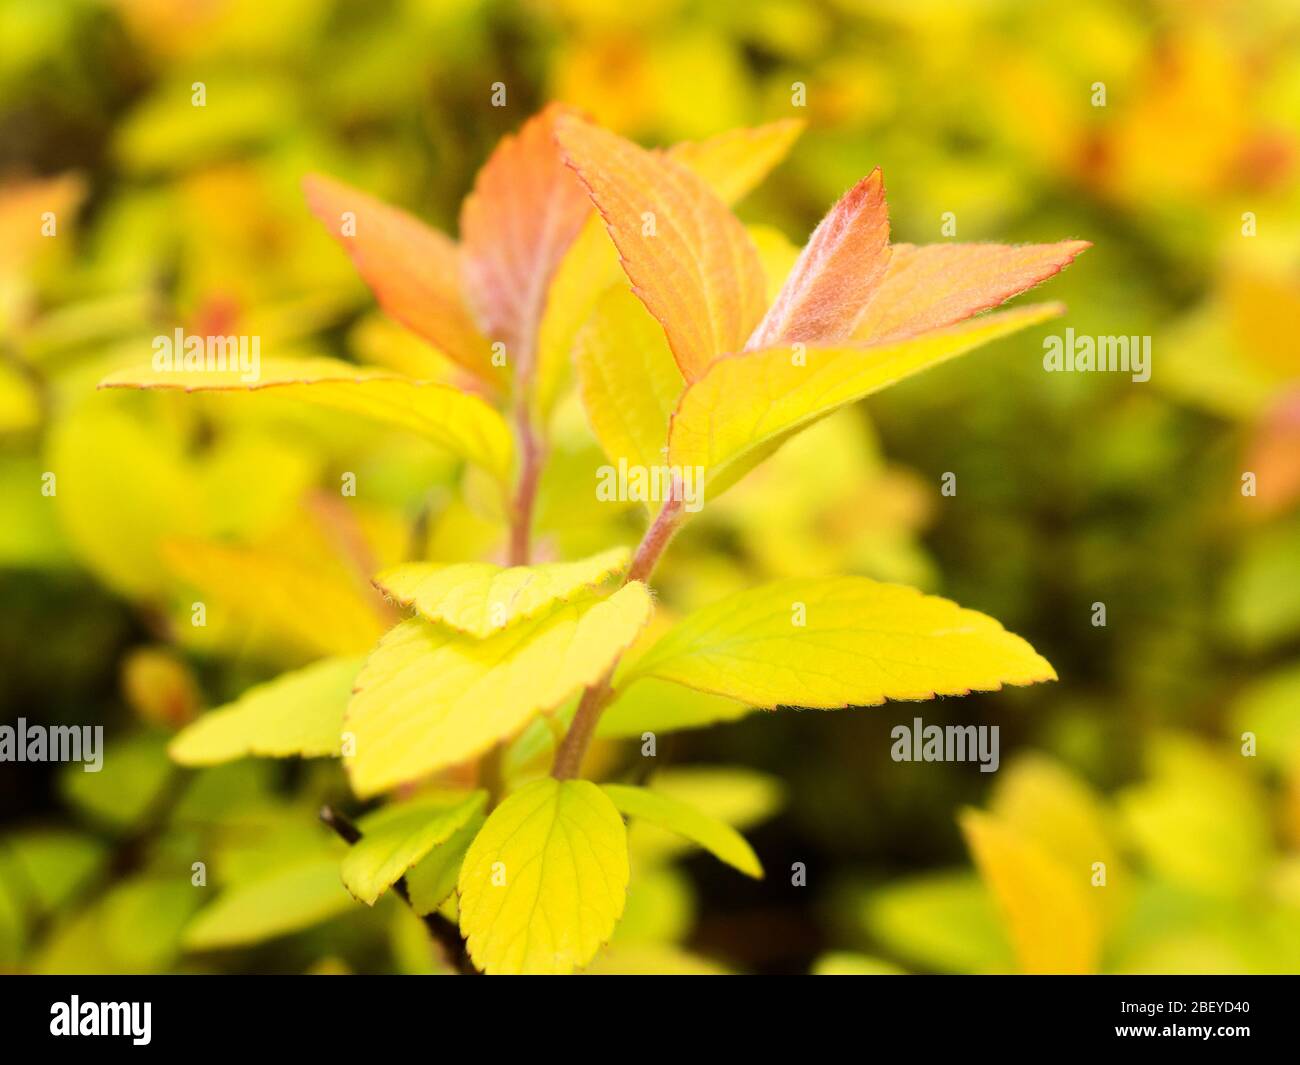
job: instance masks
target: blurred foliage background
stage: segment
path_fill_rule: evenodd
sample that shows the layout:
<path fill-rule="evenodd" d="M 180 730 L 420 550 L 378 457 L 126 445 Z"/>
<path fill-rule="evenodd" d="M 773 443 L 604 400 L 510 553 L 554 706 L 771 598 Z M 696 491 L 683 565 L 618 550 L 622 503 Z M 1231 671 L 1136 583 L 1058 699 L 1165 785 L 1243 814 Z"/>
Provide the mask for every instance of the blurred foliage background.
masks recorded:
<path fill-rule="evenodd" d="M 1154 338 L 1150 383 L 1115 374 L 1044 374 L 1040 328 L 929 372 L 806 434 L 686 528 L 661 569 L 664 602 L 683 609 L 770 576 L 853 572 L 920 585 L 995 616 L 1052 660 L 1061 683 L 970 698 L 851 711 L 764 714 L 673 737 L 659 779 L 746 829 L 769 873 L 756 884 L 648 834 L 636 842 L 630 909 L 602 966 L 623 971 L 1011 971 L 1047 966 L 1034 944 L 1075 927 L 1100 971 L 1297 971 L 1300 961 L 1300 9 L 1291 1 L 786 0 L 504 3 L 434 0 L 0 0 L 0 655 L 2 722 L 104 724 L 107 770 L 0 764 L 0 966 L 19 971 L 430 971 L 437 966 L 420 922 L 390 897 L 369 911 L 338 885 L 339 845 L 314 817 L 322 800 L 354 807 L 336 763 L 241 762 L 196 773 L 171 768 L 163 749 L 175 728 L 290 665 L 369 648 L 382 626 L 356 562 L 484 558 L 499 547 L 500 527 L 485 494 L 428 445 L 283 403 L 95 392 L 104 373 L 146 359 L 152 337 L 177 327 L 259 334 L 265 353 L 329 354 L 437 376 L 441 359 L 384 317 L 305 207 L 298 183 L 309 169 L 338 175 L 454 233 L 457 206 L 494 143 L 550 99 L 563 99 L 642 143 L 665 144 L 794 115 L 809 123 L 787 162 L 739 207 L 743 219 L 775 226 L 797 245 L 850 182 L 883 166 L 896 241 L 1090 239 L 1096 245 L 1046 292 L 1070 307 L 1053 329 Z M 591 486 L 601 457 L 575 401 L 559 407 L 538 526 L 546 551 L 566 558 L 637 538 L 639 517 L 597 506 Z M 889 729 L 918 715 L 928 723 L 999 723 L 1003 768 L 891 762 Z M 337 484 L 348 470 L 365 489 L 341 504 Z M 187 623 L 196 599 L 209 603 L 207 627 Z M 507 85 L 508 107 L 489 107 L 492 82 Z M 1104 890 L 1079 872 L 1106 860 Z M 943 473 L 957 474 L 957 495 L 940 496 Z"/>

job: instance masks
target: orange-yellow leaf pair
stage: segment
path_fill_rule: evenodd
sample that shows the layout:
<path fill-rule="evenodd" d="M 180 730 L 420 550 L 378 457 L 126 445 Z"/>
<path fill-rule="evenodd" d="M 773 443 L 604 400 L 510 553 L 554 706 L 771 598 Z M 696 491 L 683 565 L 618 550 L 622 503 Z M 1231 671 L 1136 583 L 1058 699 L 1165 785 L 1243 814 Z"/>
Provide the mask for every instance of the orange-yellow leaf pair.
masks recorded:
<path fill-rule="evenodd" d="M 672 157 L 645 150 L 572 114 L 556 118 L 556 137 L 604 220 L 636 295 L 661 326 L 684 384 L 666 432 L 670 462 L 705 463 L 716 489 L 724 461 L 735 475 L 743 469 L 742 459 L 769 453 L 787 436 L 841 405 L 961 351 L 1059 312 L 1059 307 L 1029 308 L 963 326 L 959 324 L 1056 274 L 1090 244 L 1081 240 L 1042 245 L 891 245 L 883 180 L 878 169 L 852 187 L 815 230 L 770 307 L 765 304 L 763 266 L 749 234 L 708 186 Z M 806 394 L 778 417 L 768 413 L 772 399 L 804 384 Z"/>
<path fill-rule="evenodd" d="M 554 148 L 554 125 L 562 110 L 553 105 L 528 121 L 516 136 L 504 138 L 486 162 L 461 210 L 461 245 L 407 214 L 339 182 L 313 174 L 304 185 L 311 209 L 343 246 L 385 310 L 483 382 L 495 386 L 501 382 L 500 361 L 492 358 L 491 341 L 505 344 L 505 364 L 520 374 L 530 371 L 538 328 L 551 278 L 590 211 L 589 200 Z"/>

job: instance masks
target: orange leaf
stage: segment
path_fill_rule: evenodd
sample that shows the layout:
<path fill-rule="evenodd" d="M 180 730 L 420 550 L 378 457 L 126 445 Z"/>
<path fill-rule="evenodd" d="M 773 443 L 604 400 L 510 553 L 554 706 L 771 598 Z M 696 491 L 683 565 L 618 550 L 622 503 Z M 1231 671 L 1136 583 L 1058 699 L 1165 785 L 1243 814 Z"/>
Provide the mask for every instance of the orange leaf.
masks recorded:
<path fill-rule="evenodd" d="M 410 215 L 348 185 L 320 175 L 308 175 L 303 184 L 310 209 L 349 254 L 358 271 L 388 314 L 436 347 L 442 353 L 486 382 L 498 382 L 500 373 L 492 365 L 489 345 L 475 324 L 462 292 L 459 255 L 454 241 Z"/>
<path fill-rule="evenodd" d="M 555 122 L 564 110 L 553 104 L 524 124 L 517 135 L 503 138 L 478 174 L 473 191 L 463 202 L 460 219 L 464 269 L 470 298 L 488 335 L 505 343 L 508 361 L 526 375 L 531 372 L 539 327 L 551 279 L 590 212 L 591 204 L 580 183 L 563 161 L 554 139 Z"/>
<path fill-rule="evenodd" d="M 919 247 L 908 244 L 894 244 L 886 272 L 853 332 L 854 338 L 875 343 L 898 340 L 958 323 L 981 311 L 992 308 L 1058 273 L 1092 243 L 1085 241 L 1066 241 L 1058 243 L 1015 246 L 994 244 L 938 244 Z"/>
<path fill-rule="evenodd" d="M 881 171 L 877 168 L 842 197 L 813 232 L 770 309 L 749 340 L 749 350 L 791 342 L 834 342 L 849 338 L 890 258 L 888 217 Z"/>
<path fill-rule="evenodd" d="M 758 254 L 742 225 L 697 174 L 661 154 L 650 152 L 587 122 L 566 115 L 557 121 L 557 135 L 566 157 L 586 185 L 607 226 L 635 292 L 664 329 L 678 367 L 688 381 L 694 380 L 718 355 L 739 351 L 765 309 L 764 276 Z"/>

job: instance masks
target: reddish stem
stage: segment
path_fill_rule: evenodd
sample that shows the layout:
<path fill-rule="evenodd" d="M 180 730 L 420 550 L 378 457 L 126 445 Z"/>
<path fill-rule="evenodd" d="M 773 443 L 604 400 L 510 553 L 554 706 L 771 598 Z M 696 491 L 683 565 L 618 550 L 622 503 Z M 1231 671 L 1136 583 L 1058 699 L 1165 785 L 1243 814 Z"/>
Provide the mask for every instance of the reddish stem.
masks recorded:
<path fill-rule="evenodd" d="M 521 398 L 516 408 L 515 418 L 521 458 L 521 473 L 512 505 L 508 564 L 512 566 L 528 565 L 531 555 L 531 529 L 533 513 L 543 460 L 543 446 L 532 424 L 527 398 Z"/>
<path fill-rule="evenodd" d="M 569 779 L 577 776 L 601 714 L 607 705 L 613 693 L 611 682 L 618 663 L 617 658 L 603 676 L 584 691 L 573 720 L 556 754 L 551 776 L 559 780 Z M 677 528 L 682 516 L 682 493 L 675 490 L 644 535 L 623 583 L 639 580 L 647 581 Z"/>

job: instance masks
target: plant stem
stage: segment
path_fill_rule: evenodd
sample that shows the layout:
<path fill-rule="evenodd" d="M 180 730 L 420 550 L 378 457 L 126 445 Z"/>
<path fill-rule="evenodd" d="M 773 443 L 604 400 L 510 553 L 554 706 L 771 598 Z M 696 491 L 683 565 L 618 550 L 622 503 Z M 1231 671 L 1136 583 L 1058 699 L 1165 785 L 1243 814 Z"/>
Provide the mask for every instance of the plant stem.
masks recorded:
<path fill-rule="evenodd" d="M 517 402 L 515 410 L 515 422 L 521 460 L 520 476 L 511 508 L 510 523 L 509 566 L 528 565 L 531 553 L 530 547 L 532 517 L 543 460 L 543 445 L 533 425 L 526 391 Z"/>
<path fill-rule="evenodd" d="M 584 691 L 571 725 L 557 751 L 551 774 L 557 780 L 571 779 L 579 774 L 582 760 L 593 736 L 600 716 L 613 694 L 611 683 L 618 661 L 617 657 L 602 677 Z M 674 491 L 644 535 L 624 580 L 624 585 L 634 580 L 647 581 L 676 530 L 682 517 L 682 500 L 680 491 Z"/>

